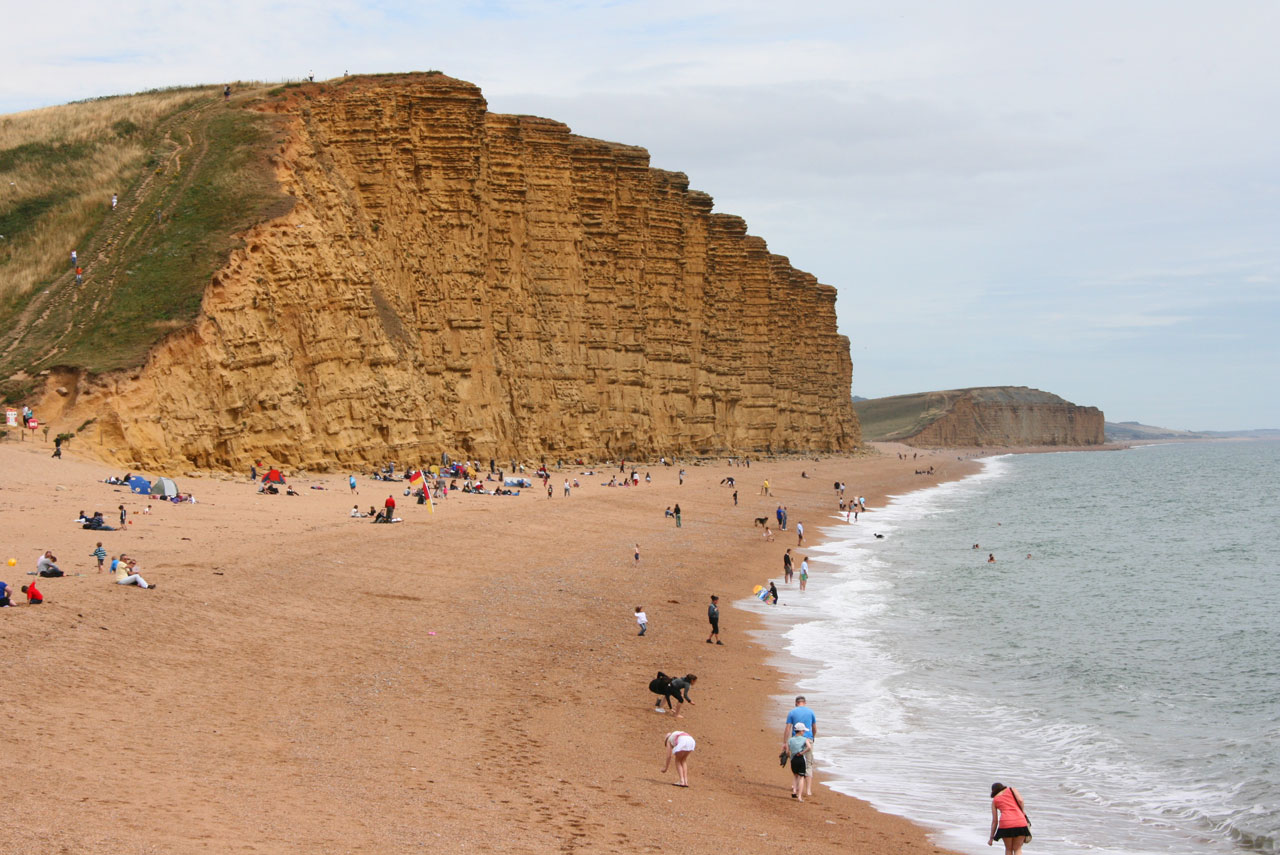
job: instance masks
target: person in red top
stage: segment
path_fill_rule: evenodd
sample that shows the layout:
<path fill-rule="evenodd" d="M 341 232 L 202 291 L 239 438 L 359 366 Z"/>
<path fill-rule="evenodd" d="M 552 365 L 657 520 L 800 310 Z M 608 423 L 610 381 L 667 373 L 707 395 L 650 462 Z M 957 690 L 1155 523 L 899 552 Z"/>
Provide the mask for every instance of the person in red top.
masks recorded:
<path fill-rule="evenodd" d="M 991 789 L 992 807 L 992 819 L 988 845 L 993 845 L 994 840 L 999 839 L 1004 843 L 1006 855 L 1019 855 L 1024 844 L 1031 839 L 1031 833 L 1023 802 L 1018 793 L 1012 788 L 998 782 L 993 784 Z"/>
<path fill-rule="evenodd" d="M 387 511 L 388 518 L 393 517 L 396 506 L 396 503 L 392 495 L 389 495 L 385 501 L 384 506 Z"/>
<path fill-rule="evenodd" d="M 43 597 L 42 593 L 38 591 L 34 582 L 21 587 L 22 592 L 27 595 L 28 604 L 39 604 L 43 602 Z"/>

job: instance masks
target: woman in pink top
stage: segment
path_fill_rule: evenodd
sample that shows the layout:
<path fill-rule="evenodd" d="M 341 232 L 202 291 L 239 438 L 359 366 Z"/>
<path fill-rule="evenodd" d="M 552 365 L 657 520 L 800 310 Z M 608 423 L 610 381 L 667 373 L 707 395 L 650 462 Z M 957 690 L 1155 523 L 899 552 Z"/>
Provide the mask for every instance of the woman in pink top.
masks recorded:
<path fill-rule="evenodd" d="M 1019 855 L 1024 844 L 1032 838 L 1022 799 L 1014 789 L 997 782 L 993 784 L 991 789 L 992 807 L 992 818 L 991 829 L 988 841 L 989 847 L 997 838 L 1003 841 L 1007 855 Z"/>

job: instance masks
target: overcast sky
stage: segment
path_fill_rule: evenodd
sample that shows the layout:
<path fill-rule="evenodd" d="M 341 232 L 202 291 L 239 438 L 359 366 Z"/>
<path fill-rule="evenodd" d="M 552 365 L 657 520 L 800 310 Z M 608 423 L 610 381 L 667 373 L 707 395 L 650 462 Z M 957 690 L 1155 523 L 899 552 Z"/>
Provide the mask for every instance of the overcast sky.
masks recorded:
<path fill-rule="evenodd" d="M 435 69 L 479 84 L 494 111 L 542 114 L 565 122 L 578 133 L 646 146 L 655 166 L 684 172 L 726 212 L 741 215 L 772 249 L 839 289 L 839 327 L 852 341 L 853 393 L 869 397 L 977 385 L 1029 385 L 1105 410 L 1108 418 L 1198 430 L 1280 426 L 1280 2 L 1259 0 L 1048 3 L 1032 1 L 756 2 L 749 0 L 448 3 L 354 0 L 52 2 L 5 9 L 0 69 L 0 112 L 176 84 Z"/>

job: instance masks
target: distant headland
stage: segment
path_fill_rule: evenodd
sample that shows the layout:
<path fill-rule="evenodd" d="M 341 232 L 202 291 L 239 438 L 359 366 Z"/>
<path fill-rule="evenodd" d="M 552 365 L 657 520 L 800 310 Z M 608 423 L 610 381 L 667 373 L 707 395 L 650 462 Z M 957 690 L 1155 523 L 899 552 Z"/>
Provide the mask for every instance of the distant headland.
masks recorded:
<path fill-rule="evenodd" d="M 1106 441 L 1103 412 L 1095 407 L 1079 406 L 1051 393 L 1025 387 L 1000 386 L 925 392 L 872 399 L 854 399 L 853 405 L 861 423 L 864 439 L 878 441 L 896 441 L 918 447 L 1012 447 L 1101 445 Z"/>

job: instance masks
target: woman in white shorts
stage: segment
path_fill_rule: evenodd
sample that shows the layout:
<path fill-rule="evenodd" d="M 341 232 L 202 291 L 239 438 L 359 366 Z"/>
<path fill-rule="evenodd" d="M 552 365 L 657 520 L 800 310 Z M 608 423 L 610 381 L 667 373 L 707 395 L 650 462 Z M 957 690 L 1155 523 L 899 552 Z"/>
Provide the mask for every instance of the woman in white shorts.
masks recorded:
<path fill-rule="evenodd" d="M 667 734 L 664 738 L 664 744 L 667 748 L 667 756 L 662 770 L 663 774 L 668 770 L 671 760 L 674 758 L 680 781 L 674 783 L 675 786 L 688 787 L 687 758 L 695 750 L 696 744 L 694 738 L 686 732 L 674 731 Z"/>

